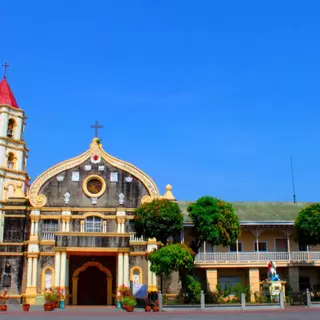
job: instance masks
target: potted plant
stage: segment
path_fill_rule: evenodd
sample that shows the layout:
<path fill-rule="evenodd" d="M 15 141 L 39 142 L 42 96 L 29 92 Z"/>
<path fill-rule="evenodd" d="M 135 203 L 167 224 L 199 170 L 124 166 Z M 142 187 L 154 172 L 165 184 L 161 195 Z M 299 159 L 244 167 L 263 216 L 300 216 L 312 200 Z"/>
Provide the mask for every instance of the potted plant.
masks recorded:
<path fill-rule="evenodd" d="M 130 298 L 129 296 L 125 296 L 125 298 L 124 296 L 121 302 L 122 306 L 122 309 L 126 310 L 128 306 Z"/>
<path fill-rule="evenodd" d="M 147 300 L 145 304 L 145 312 L 151 312 L 151 305 L 149 301 Z"/>
<path fill-rule="evenodd" d="M 126 307 L 127 312 L 133 312 L 134 308 L 137 304 L 136 299 L 133 297 L 126 297 L 128 298 L 127 303 L 127 309 Z"/>
<path fill-rule="evenodd" d="M 58 297 L 55 291 L 52 289 L 45 293 L 45 299 L 44 310 L 46 311 L 50 311 L 54 309 L 56 305 L 57 300 L 58 302 Z"/>
<path fill-rule="evenodd" d="M 152 302 L 152 308 L 153 312 L 159 312 L 159 302 L 160 301 L 156 300 Z"/>
<path fill-rule="evenodd" d="M 6 311 L 7 309 L 7 305 L 6 305 L 8 298 L 8 294 L 6 289 L 4 289 L 3 293 L 0 297 L 0 300 L 2 304 L 0 306 L 0 311 Z"/>
<path fill-rule="evenodd" d="M 26 296 L 23 296 L 23 311 L 28 312 L 30 308 L 30 304 L 27 303 L 27 301 Z"/>

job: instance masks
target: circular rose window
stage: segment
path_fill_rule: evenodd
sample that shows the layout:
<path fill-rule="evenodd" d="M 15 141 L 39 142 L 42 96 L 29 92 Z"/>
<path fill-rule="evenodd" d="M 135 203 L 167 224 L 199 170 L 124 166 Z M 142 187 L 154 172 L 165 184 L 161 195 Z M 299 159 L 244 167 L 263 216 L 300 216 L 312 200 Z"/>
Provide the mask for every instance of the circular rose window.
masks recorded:
<path fill-rule="evenodd" d="M 95 194 L 99 193 L 102 189 L 102 182 L 100 180 L 96 179 L 91 179 L 93 180 L 89 180 L 87 184 L 87 189 L 90 193 Z"/>

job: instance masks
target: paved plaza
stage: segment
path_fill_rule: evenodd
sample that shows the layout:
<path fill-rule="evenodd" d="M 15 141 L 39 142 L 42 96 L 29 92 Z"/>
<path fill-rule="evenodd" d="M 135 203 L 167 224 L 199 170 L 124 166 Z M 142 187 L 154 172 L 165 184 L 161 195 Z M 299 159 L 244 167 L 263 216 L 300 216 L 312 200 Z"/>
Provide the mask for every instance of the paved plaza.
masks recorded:
<path fill-rule="evenodd" d="M 22 318 L 26 320 L 33 320 L 37 318 L 41 319 L 44 318 L 47 320 L 66 319 L 75 320 L 80 318 L 85 319 L 123 319 L 127 319 L 129 318 L 133 320 L 146 318 L 147 319 L 170 319 L 174 320 L 181 319 L 191 320 L 195 319 L 202 320 L 212 319 L 219 320 L 232 320 L 237 319 L 251 320 L 255 319 L 268 320 L 296 320 L 306 318 L 309 320 L 319 320 L 320 308 L 315 308 L 295 307 L 282 310 L 262 310 L 240 311 L 231 310 L 205 311 L 176 311 L 156 313 L 146 313 L 139 309 L 133 313 L 128 313 L 122 310 L 102 308 L 73 308 L 62 310 L 57 309 L 51 312 L 45 312 L 39 309 L 32 310 L 28 313 L 20 311 L 18 308 L 13 308 L 6 312 L 0 313 L 0 317 L 4 319 L 6 318 L 13 320 Z"/>

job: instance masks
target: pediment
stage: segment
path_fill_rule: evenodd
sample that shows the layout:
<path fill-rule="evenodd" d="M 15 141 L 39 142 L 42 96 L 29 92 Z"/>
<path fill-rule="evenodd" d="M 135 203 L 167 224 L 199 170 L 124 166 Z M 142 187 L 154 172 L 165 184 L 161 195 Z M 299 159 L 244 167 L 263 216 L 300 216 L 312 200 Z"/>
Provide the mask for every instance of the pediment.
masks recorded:
<path fill-rule="evenodd" d="M 47 201 L 46 195 L 40 193 L 47 182 L 55 176 L 57 180 L 62 179 L 63 173 L 69 171 L 73 168 L 83 165 L 86 170 L 90 171 L 90 165 L 99 165 L 101 162 L 101 168 L 104 164 L 109 165 L 122 171 L 128 173 L 127 180 L 131 177 L 138 179 L 144 186 L 148 194 L 144 196 L 151 199 L 159 197 L 159 192 L 157 187 L 153 180 L 145 173 L 129 163 L 116 158 L 107 153 L 103 150 L 102 145 L 99 140 L 95 138 L 92 142 L 89 150 L 74 158 L 62 162 L 52 167 L 39 176 L 32 184 L 28 196 L 31 205 L 35 207 L 42 207 L 46 205 Z"/>

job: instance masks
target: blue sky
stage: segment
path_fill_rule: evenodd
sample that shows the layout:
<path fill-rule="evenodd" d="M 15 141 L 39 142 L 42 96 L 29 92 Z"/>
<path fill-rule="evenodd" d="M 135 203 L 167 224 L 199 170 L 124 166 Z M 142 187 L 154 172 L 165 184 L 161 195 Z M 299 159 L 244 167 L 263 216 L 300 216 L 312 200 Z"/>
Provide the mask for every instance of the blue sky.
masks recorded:
<path fill-rule="evenodd" d="M 290 156 L 293 156 L 298 201 L 318 201 L 320 196 L 320 140 L 319 119 L 320 29 L 318 1 L 190 1 L 186 0 L 138 1 L 12 1 L 1 4 L 2 30 L 0 44 L 0 61 L 8 60 L 12 66 L 8 72 L 8 80 L 20 107 L 24 109 L 28 117 L 25 137 L 29 148 L 28 171 L 33 179 L 54 164 L 84 152 L 92 141 L 93 131 L 88 127 L 97 119 L 104 125 L 101 135 L 104 149 L 111 154 L 134 164 L 152 177 L 163 194 L 166 183 L 173 184 L 173 194 L 180 200 L 193 200 L 203 195 L 213 195 L 229 201 L 292 201 Z"/>

